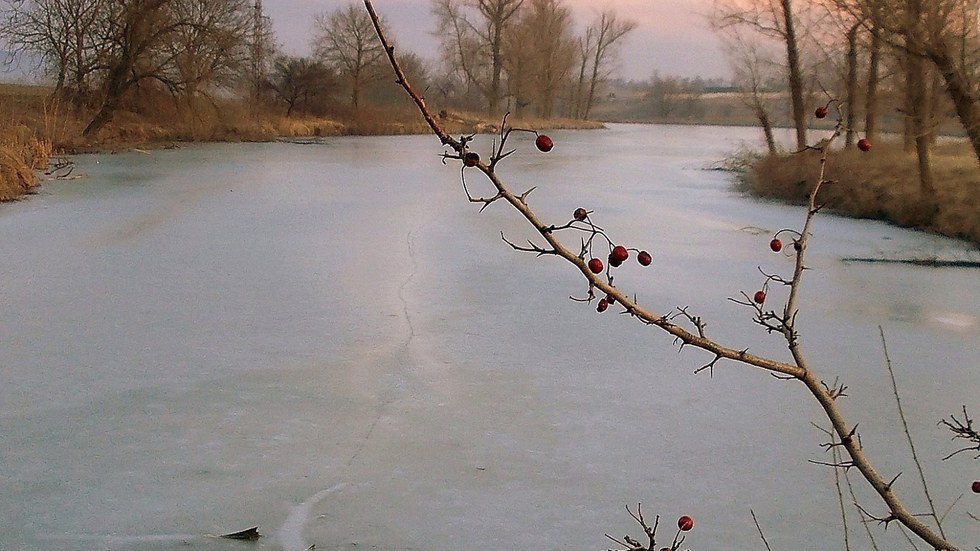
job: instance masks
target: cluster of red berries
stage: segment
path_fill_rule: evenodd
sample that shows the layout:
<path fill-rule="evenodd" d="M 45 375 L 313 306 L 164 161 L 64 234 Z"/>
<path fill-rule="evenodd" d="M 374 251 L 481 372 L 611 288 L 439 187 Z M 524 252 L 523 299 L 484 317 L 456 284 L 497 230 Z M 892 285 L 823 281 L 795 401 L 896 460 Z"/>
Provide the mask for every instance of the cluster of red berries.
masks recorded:
<path fill-rule="evenodd" d="M 607 258 L 610 266 L 614 268 L 619 267 L 629 258 L 630 254 L 628 249 L 625 246 L 617 245 L 612 248 Z M 587 262 L 588 269 L 593 273 L 597 275 L 602 273 L 605 269 L 605 265 L 601 259 L 594 257 Z M 643 266 L 648 266 L 652 264 L 652 255 L 647 251 L 639 251 L 636 258 L 639 264 Z"/>
<path fill-rule="evenodd" d="M 607 258 L 609 265 L 614 268 L 618 268 L 629 259 L 630 255 L 629 249 L 622 245 L 614 245 Z M 588 268 L 593 274 L 600 275 L 605 269 L 605 265 L 600 258 L 593 257 L 587 263 Z M 642 250 L 637 253 L 636 259 L 638 263 L 643 266 L 648 266 L 652 264 L 652 256 L 648 251 Z M 597 307 L 597 312 L 602 312 L 615 302 L 612 296 L 608 295 L 599 301 Z M 586 209 L 579 207 L 573 213 L 573 218 L 575 221 L 582 222 L 588 218 L 589 213 Z"/>

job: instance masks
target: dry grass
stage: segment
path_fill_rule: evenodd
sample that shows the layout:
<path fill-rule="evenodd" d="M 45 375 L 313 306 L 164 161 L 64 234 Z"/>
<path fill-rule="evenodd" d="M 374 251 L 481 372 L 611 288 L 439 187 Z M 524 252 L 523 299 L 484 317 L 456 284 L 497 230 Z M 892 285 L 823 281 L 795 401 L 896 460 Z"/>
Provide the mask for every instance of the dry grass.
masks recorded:
<path fill-rule="evenodd" d="M 36 185 L 34 170 L 41 170 L 48 167 L 48 161 L 52 151 L 51 143 L 43 138 L 38 138 L 29 128 L 19 125 L 10 125 L 4 127 L 0 135 L 0 201 L 8 201 L 15 200 L 30 192 Z"/>
<path fill-rule="evenodd" d="M 980 168 L 971 150 L 962 144 L 937 147 L 934 156 L 935 195 L 923 196 L 919 185 L 916 157 L 890 144 L 879 144 L 868 154 L 855 150 L 834 152 L 828 160 L 827 179 L 833 183 L 822 188 L 819 199 L 829 209 L 847 216 L 886 220 L 903 227 L 911 227 L 980 243 Z M 748 192 L 758 195 L 802 204 L 812 188 L 819 166 L 819 152 L 761 157 L 745 175 L 742 182 Z"/>
<path fill-rule="evenodd" d="M 0 200 L 10 200 L 26 194 L 36 185 L 32 169 L 41 168 L 52 152 L 71 153 L 165 146 L 176 142 L 233 141 L 268 141 L 283 137 L 292 138 L 349 135 L 427 134 L 430 130 L 410 107 L 364 109 L 359 114 L 339 113 L 335 117 L 285 116 L 282 109 L 265 106 L 256 110 L 246 102 L 230 99 L 200 97 L 190 101 L 177 101 L 163 90 L 143 89 L 116 113 L 110 123 L 93 136 L 83 137 L 82 130 L 95 113 L 92 107 L 79 107 L 53 97 L 53 89 L 45 86 L 0 84 Z M 446 113 L 443 123 L 448 131 L 458 134 L 495 133 L 499 131 L 500 120 L 490 121 L 484 116 L 468 113 Z M 513 117 L 507 122 L 514 126 L 529 128 L 599 128 L 602 124 L 586 121 L 555 119 L 544 120 Z"/>

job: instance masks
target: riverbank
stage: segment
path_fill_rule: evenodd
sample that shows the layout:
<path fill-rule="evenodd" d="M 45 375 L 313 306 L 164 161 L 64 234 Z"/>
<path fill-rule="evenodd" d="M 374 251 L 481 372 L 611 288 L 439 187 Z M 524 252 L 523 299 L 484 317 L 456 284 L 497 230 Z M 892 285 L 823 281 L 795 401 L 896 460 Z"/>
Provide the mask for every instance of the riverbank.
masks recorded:
<path fill-rule="evenodd" d="M 356 115 L 322 116 L 288 116 L 273 108 L 254 109 L 242 101 L 203 100 L 190 105 L 177 105 L 171 101 L 158 101 L 150 108 L 119 111 L 109 124 L 93 135 L 84 137 L 83 130 L 93 115 L 92 109 L 79 108 L 51 99 L 51 88 L 41 86 L 0 84 L 0 201 L 16 200 L 31 192 L 37 183 L 34 171 L 45 169 L 49 155 L 57 155 L 171 147 L 184 143 L 215 142 L 260 142 L 278 139 L 354 135 L 389 135 L 428 134 L 430 130 L 409 105 L 399 108 L 372 108 Z M 440 124 L 452 134 L 497 133 L 502 120 L 467 112 L 442 112 Z M 507 123 L 519 127 L 541 129 L 594 129 L 604 127 L 600 122 L 557 118 L 545 119 L 512 116 Z"/>
<path fill-rule="evenodd" d="M 879 143 L 869 152 L 854 150 L 833 152 L 828 159 L 826 180 L 833 182 L 821 189 L 818 199 L 830 212 L 850 217 L 883 220 L 901 227 L 913 228 L 980 244 L 980 171 L 971 150 L 963 142 L 936 146 L 933 159 L 935 191 L 924 197 L 920 188 L 915 154 L 903 151 L 899 144 Z M 737 184 L 740 189 L 755 196 L 804 205 L 819 173 L 819 154 L 815 152 L 769 156 L 744 156 L 732 161 L 738 168 Z"/>

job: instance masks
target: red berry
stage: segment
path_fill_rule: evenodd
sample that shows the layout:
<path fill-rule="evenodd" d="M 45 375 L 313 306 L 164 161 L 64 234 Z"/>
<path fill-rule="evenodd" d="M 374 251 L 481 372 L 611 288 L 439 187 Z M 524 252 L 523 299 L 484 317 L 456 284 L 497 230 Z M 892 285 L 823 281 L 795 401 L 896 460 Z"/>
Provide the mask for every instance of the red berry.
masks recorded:
<path fill-rule="evenodd" d="M 640 264 L 644 266 L 649 266 L 652 262 L 652 257 L 650 253 L 646 251 L 642 251 L 637 255 L 637 259 Z"/>
<path fill-rule="evenodd" d="M 864 138 L 858 140 L 857 146 L 861 151 L 866 152 L 870 150 L 872 146 L 871 142 Z"/>
<path fill-rule="evenodd" d="M 588 263 L 588 267 L 591 272 L 595 274 L 599 274 L 603 272 L 604 266 L 601 260 L 597 258 L 591 258 Z"/>
<path fill-rule="evenodd" d="M 607 294 L 605 298 L 605 299 L 610 305 L 615 303 L 616 301 L 614 297 L 610 294 Z"/>
<path fill-rule="evenodd" d="M 611 252 L 607 258 L 610 265 L 611 266 L 615 268 L 619 267 L 622 265 L 622 261 L 617 260 L 613 255 Z"/>
<path fill-rule="evenodd" d="M 828 114 L 828 110 L 826 107 L 822 106 L 818 107 L 815 111 L 815 117 L 819 119 L 821 119 L 825 118 Z"/>
<path fill-rule="evenodd" d="M 554 146 L 553 140 L 547 135 L 541 134 L 536 137 L 535 144 L 538 149 L 543 152 L 548 152 L 552 150 Z"/>
<path fill-rule="evenodd" d="M 597 306 L 597 311 L 601 313 L 605 311 L 608 307 L 610 303 L 605 298 L 599 300 Z"/>
<path fill-rule="evenodd" d="M 616 245 L 612 250 L 610 254 L 610 259 L 615 259 L 616 261 L 621 263 L 626 261 L 629 257 L 629 252 L 625 247 L 621 245 Z"/>
<path fill-rule="evenodd" d="M 759 290 L 754 294 L 753 299 L 755 303 L 760 304 L 760 305 L 764 303 L 766 299 L 766 295 L 765 291 Z"/>
<path fill-rule="evenodd" d="M 682 531 L 690 531 L 693 527 L 693 520 L 690 516 L 684 515 L 679 518 L 677 522 L 678 528 Z"/>
<path fill-rule="evenodd" d="M 578 221 L 583 221 L 588 217 L 588 213 L 585 209 L 580 207 L 575 210 L 573 214 L 573 218 Z"/>
<path fill-rule="evenodd" d="M 477 165 L 480 160 L 480 158 L 478 154 L 474 152 L 469 152 L 464 155 L 463 160 L 465 167 L 473 167 Z"/>
<path fill-rule="evenodd" d="M 770 247 L 773 252 L 780 252 L 782 248 L 782 243 L 780 239 L 776 238 L 773 238 L 770 243 Z"/>
<path fill-rule="evenodd" d="M 975 493 L 980 493 L 980 480 L 972 482 L 972 491 Z"/>

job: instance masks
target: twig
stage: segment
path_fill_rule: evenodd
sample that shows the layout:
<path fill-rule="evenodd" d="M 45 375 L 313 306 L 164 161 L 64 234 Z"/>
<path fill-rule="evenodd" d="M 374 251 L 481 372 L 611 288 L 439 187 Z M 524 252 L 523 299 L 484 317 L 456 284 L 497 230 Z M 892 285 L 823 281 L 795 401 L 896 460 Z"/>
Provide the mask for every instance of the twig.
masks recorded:
<path fill-rule="evenodd" d="M 940 535 L 944 538 L 946 537 L 942 526 L 942 522 L 937 513 L 924 472 L 923 468 L 915 447 L 901 401 L 893 368 L 888 351 L 886 338 L 882 326 L 879 325 L 879 329 L 885 362 L 892 386 L 893 394 L 906 438 L 912 454 L 913 460 L 917 468 L 924 493 L 929 505 L 931 516 L 935 521 Z"/>
<path fill-rule="evenodd" d="M 850 534 L 841 482 L 842 474 L 840 469 L 834 469 L 835 485 L 839 501 L 845 548 L 845 551 L 850 551 Z M 833 451 L 833 458 L 836 463 L 842 460 L 841 455 L 840 448 L 834 446 Z M 831 437 L 831 443 L 834 444 L 834 437 L 832 432 Z"/>
<path fill-rule="evenodd" d="M 962 448 L 950 454 L 943 458 L 944 461 L 949 459 L 963 452 L 970 451 L 980 451 L 980 435 L 973 427 L 973 420 L 969 417 L 965 404 L 962 408 L 963 412 L 963 420 L 961 421 L 951 414 L 950 420 L 941 419 L 940 424 L 944 425 L 954 434 L 953 439 L 964 439 L 974 442 L 975 445 Z M 980 453 L 975 457 L 980 460 Z"/>
<path fill-rule="evenodd" d="M 765 546 L 768 551 L 772 551 L 772 550 L 759 523 L 754 511 L 750 509 L 750 512 L 756 527 Z"/>

